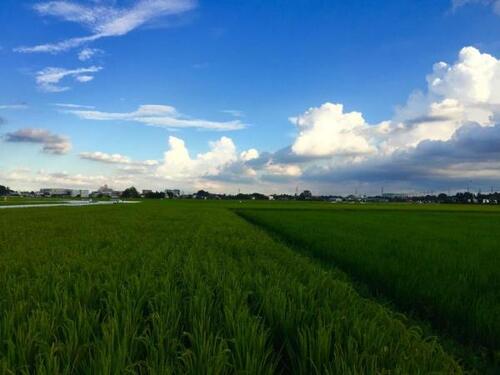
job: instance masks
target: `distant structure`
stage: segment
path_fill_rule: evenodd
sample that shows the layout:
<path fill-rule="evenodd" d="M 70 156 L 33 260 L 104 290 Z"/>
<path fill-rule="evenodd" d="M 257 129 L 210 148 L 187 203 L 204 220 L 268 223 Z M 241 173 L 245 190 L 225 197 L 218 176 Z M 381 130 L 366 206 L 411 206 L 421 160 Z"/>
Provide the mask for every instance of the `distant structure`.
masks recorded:
<path fill-rule="evenodd" d="M 40 189 L 40 196 L 51 197 L 68 197 L 77 198 L 75 197 L 88 198 L 89 196 L 89 191 L 87 190 L 70 189 L 62 188 L 44 188 Z"/>
<path fill-rule="evenodd" d="M 91 194 L 94 197 L 107 197 L 115 199 L 119 198 L 122 192 L 116 191 L 111 188 L 106 184 L 105 185 L 101 187 L 96 191 Z"/>
<path fill-rule="evenodd" d="M 382 196 L 383 198 L 390 199 L 405 199 L 409 198 L 409 194 L 405 193 L 383 193 Z"/>
<path fill-rule="evenodd" d="M 165 192 L 165 197 L 168 198 L 172 199 L 175 198 L 179 198 L 181 195 L 181 191 L 178 189 L 166 189 Z"/>
<path fill-rule="evenodd" d="M 311 191 L 307 190 L 305 190 L 297 197 L 301 200 L 308 200 L 312 199 L 313 195 L 312 195 Z"/>

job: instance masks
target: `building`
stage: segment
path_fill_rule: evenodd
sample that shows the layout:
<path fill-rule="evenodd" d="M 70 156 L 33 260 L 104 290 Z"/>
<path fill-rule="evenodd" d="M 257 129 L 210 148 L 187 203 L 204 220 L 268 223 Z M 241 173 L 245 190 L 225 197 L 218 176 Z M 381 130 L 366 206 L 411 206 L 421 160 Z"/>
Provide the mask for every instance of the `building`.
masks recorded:
<path fill-rule="evenodd" d="M 90 192 L 89 194 L 89 190 L 72 190 L 71 193 L 71 197 L 89 198 Z"/>
<path fill-rule="evenodd" d="M 87 190 L 70 189 L 64 188 L 44 188 L 40 189 L 40 196 L 51 197 L 69 197 L 76 198 L 74 197 L 88 198 L 89 196 L 89 191 Z"/>
<path fill-rule="evenodd" d="M 71 196 L 71 189 L 57 188 L 44 188 L 40 189 L 40 195 L 48 197 L 60 197 Z"/>
<path fill-rule="evenodd" d="M 94 197 L 98 197 L 96 198 L 103 197 L 115 198 L 113 199 L 120 198 L 121 192 L 113 190 L 112 188 L 108 187 L 108 185 L 105 185 L 101 187 L 96 191 L 91 194 Z"/>

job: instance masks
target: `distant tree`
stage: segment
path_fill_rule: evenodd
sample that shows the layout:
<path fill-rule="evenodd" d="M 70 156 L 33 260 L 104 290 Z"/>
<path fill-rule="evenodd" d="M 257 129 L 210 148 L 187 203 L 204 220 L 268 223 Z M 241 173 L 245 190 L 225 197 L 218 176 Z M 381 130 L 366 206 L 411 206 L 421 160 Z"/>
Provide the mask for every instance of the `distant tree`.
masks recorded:
<path fill-rule="evenodd" d="M 121 197 L 124 198 L 139 198 L 140 196 L 140 195 L 136 188 L 132 186 L 132 187 L 126 189 L 122 192 Z"/>
<path fill-rule="evenodd" d="M 299 195 L 299 199 L 302 200 L 310 200 L 312 198 L 312 194 L 311 191 L 307 190 L 305 190 Z"/>
<path fill-rule="evenodd" d="M 268 200 L 268 197 L 266 195 L 259 193 L 252 193 L 251 196 L 252 199 L 259 200 Z"/>
<path fill-rule="evenodd" d="M 10 189 L 8 187 L 1 185 L 0 186 L 0 196 L 5 196 L 9 194 L 10 193 Z"/>
<path fill-rule="evenodd" d="M 160 199 L 165 198 L 165 193 L 163 192 L 148 192 L 145 194 L 145 198 L 152 199 Z"/>
<path fill-rule="evenodd" d="M 456 198 L 457 202 L 462 203 L 473 203 L 474 199 L 474 195 L 473 194 L 469 192 L 464 192 L 466 193 L 458 193 L 456 194 Z"/>
<path fill-rule="evenodd" d="M 203 190 L 199 190 L 196 194 L 196 198 L 199 199 L 207 199 L 212 195 L 208 192 Z"/>
<path fill-rule="evenodd" d="M 442 203 L 448 203 L 450 201 L 449 197 L 445 194 L 444 193 L 440 193 L 438 196 L 438 201 Z"/>

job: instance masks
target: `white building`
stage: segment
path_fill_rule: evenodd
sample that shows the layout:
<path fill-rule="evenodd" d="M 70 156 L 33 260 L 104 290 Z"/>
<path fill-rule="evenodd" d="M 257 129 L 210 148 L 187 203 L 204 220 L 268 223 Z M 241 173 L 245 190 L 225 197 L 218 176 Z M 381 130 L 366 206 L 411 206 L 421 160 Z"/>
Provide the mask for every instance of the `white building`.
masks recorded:
<path fill-rule="evenodd" d="M 85 198 L 89 198 L 89 190 L 72 190 L 71 193 L 71 197 L 78 197 Z"/>
<path fill-rule="evenodd" d="M 87 190 L 70 189 L 64 188 L 43 188 L 41 189 L 40 190 L 40 195 L 48 197 L 77 197 L 88 198 L 89 196 L 89 191 Z"/>
<path fill-rule="evenodd" d="M 40 194 L 44 196 L 50 196 L 48 197 L 57 196 L 67 196 L 71 195 L 71 189 L 53 188 L 43 188 L 41 189 L 40 190 Z"/>
<path fill-rule="evenodd" d="M 121 192 L 113 190 L 112 188 L 108 187 L 108 185 L 103 185 L 105 186 L 100 187 L 97 191 L 92 193 L 92 195 L 97 197 L 102 196 L 104 196 L 112 198 L 119 198 L 121 194 Z"/>

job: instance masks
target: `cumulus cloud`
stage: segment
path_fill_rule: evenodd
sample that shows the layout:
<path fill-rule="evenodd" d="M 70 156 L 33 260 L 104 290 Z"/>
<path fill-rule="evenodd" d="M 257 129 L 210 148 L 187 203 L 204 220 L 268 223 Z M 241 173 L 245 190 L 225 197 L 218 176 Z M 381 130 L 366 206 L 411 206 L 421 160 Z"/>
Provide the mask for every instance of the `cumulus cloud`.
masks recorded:
<path fill-rule="evenodd" d="M 79 24 L 89 30 L 91 34 L 87 36 L 70 38 L 59 42 L 43 44 L 29 47 L 18 47 L 14 51 L 26 53 L 42 52 L 49 53 L 56 53 L 75 48 L 102 38 L 122 36 L 161 17 L 180 15 L 195 8 L 196 4 L 195 0 L 139 0 L 129 7 L 122 7 L 101 3 L 86 5 L 72 1 L 59 0 L 35 3 L 34 10 L 42 16 L 50 16 L 65 21 Z"/>
<path fill-rule="evenodd" d="M 93 79 L 93 76 L 89 75 L 89 73 L 96 73 L 103 69 L 99 66 L 90 66 L 92 67 L 84 68 L 70 69 L 51 67 L 44 68 L 36 73 L 36 82 L 40 90 L 47 92 L 62 92 L 71 89 L 67 86 L 59 86 L 60 81 L 68 77 L 73 77 L 76 81 L 84 83 Z"/>
<path fill-rule="evenodd" d="M 368 124 L 361 112 L 346 110 L 341 104 L 324 103 L 290 119 L 298 131 L 291 144 L 275 152 L 259 151 L 255 149 L 239 150 L 230 138 L 224 137 L 210 143 L 208 152 L 192 155 L 184 140 L 173 136 L 168 139 L 168 148 L 158 165 L 144 165 L 120 154 L 86 153 L 85 158 L 115 165 L 120 172 L 128 175 L 141 174 L 140 178 L 149 178 L 161 184 L 222 190 L 229 186 L 238 186 L 243 183 L 259 186 L 259 190 L 286 190 L 290 186 L 322 187 L 323 192 L 331 192 L 334 185 L 341 192 L 340 186 L 363 186 L 367 191 L 378 192 L 381 185 L 408 191 L 423 188 L 462 188 L 472 180 L 479 184 L 493 184 L 500 179 L 500 59 L 471 47 L 461 49 L 454 63 L 438 62 L 427 76 L 427 90 L 410 94 L 406 103 L 396 109 L 393 117 L 377 124 Z M 172 128 L 190 127 L 220 130 L 231 130 L 245 127 L 237 118 L 231 122 L 217 122 L 194 119 L 179 113 L 174 107 L 165 105 L 144 105 L 131 112 L 101 112 L 91 108 L 61 107 L 63 111 L 85 119 L 100 121 L 131 121 L 153 126 Z"/>
<path fill-rule="evenodd" d="M 396 110 L 393 118 L 377 124 L 368 124 L 360 112 L 346 112 L 341 104 L 327 103 L 308 110 L 301 115 L 291 118 L 298 130 L 298 134 L 290 146 L 273 153 L 263 152 L 247 161 L 242 157 L 219 174 L 219 178 L 226 177 L 231 181 L 235 181 L 235 173 L 242 173 L 247 168 L 251 169 L 254 177 L 253 182 L 281 178 L 294 179 L 317 183 L 389 183 L 406 188 L 435 184 L 460 186 L 464 180 L 472 178 L 483 181 L 500 177 L 499 133 L 500 109 L 500 60 L 470 46 L 460 50 L 457 61 L 451 64 L 441 62 L 436 64 L 427 78 L 428 87 L 426 91 L 413 93 L 405 104 Z"/>
<path fill-rule="evenodd" d="M 460 51 L 458 61 L 452 65 L 442 62 L 435 64 L 433 71 L 427 78 L 430 92 L 449 98 L 458 100 L 464 103 L 500 103 L 500 94 L 498 87 L 500 80 L 500 63 L 496 58 L 486 53 L 482 53 L 477 49 L 473 47 L 465 47 Z"/>
<path fill-rule="evenodd" d="M 157 171 L 158 175 L 168 179 L 193 179 L 211 175 L 217 175 L 227 165 L 238 159 L 236 147 L 231 139 L 227 137 L 221 137 L 219 140 L 209 143 L 210 151 L 198 154 L 195 158 L 191 158 L 188 150 L 183 140 L 174 136 L 170 136 L 168 140 L 169 149 L 164 154 L 164 159 Z"/>
<path fill-rule="evenodd" d="M 299 128 L 299 134 L 292 146 L 292 151 L 298 155 L 313 156 L 356 155 L 370 153 L 374 151 L 368 140 L 363 134 L 368 126 L 361 113 L 357 112 L 344 113 L 342 104 L 324 103 L 320 108 L 311 108 L 302 115 L 290 120 Z"/>
<path fill-rule="evenodd" d="M 116 120 L 137 122 L 146 125 L 173 129 L 188 128 L 196 128 L 201 129 L 222 131 L 237 130 L 244 128 L 246 125 L 239 120 L 225 121 L 212 121 L 201 119 L 195 119 L 185 116 L 177 111 L 174 107 L 165 105 L 141 105 L 137 110 L 130 112 L 104 112 L 93 110 L 68 110 L 65 112 L 73 114 L 82 119 L 102 121 L 109 121 Z"/>
<path fill-rule="evenodd" d="M 299 128 L 299 134 L 290 148 L 295 155 L 318 157 L 326 156 L 335 157 L 354 157 L 365 159 L 381 154 L 385 155 L 415 147 L 425 140 L 446 141 L 463 125 L 472 122 L 485 126 L 491 126 L 496 112 L 500 106 L 500 60 L 488 54 L 482 53 L 474 47 L 465 47 L 460 52 L 457 61 L 453 64 L 442 62 L 435 64 L 432 73 L 427 76 L 428 89 L 426 93 L 418 92 L 412 94 L 405 105 L 399 108 L 392 119 L 376 124 L 367 124 L 359 112 L 345 113 L 341 104 L 326 103 L 317 108 L 311 108 L 302 115 L 291 119 Z"/>
<path fill-rule="evenodd" d="M 18 143 L 30 143 L 41 144 L 43 145 L 42 150 L 45 153 L 58 155 L 65 154 L 71 149 L 71 141 L 66 137 L 51 133 L 50 131 L 43 129 L 25 128 L 11 133 L 7 133 L 4 137 L 5 142 Z"/>
<path fill-rule="evenodd" d="M 251 149 L 241 152 L 240 157 L 243 161 L 248 161 L 253 160 L 259 158 L 259 152 L 255 149 Z"/>
<path fill-rule="evenodd" d="M 427 140 L 420 143 L 417 147 L 398 152 L 391 155 L 379 155 L 374 158 L 355 163 L 335 164 L 329 163 L 308 165 L 302 177 L 305 180 L 320 182 L 345 184 L 362 182 L 372 184 L 372 189 L 383 185 L 398 186 L 408 189 L 423 189 L 427 188 L 446 189 L 464 189 L 472 180 L 475 184 L 485 186 L 496 185 L 500 179 L 500 124 L 488 127 L 477 124 L 467 124 L 455 132 L 448 141 L 439 141 Z"/>

